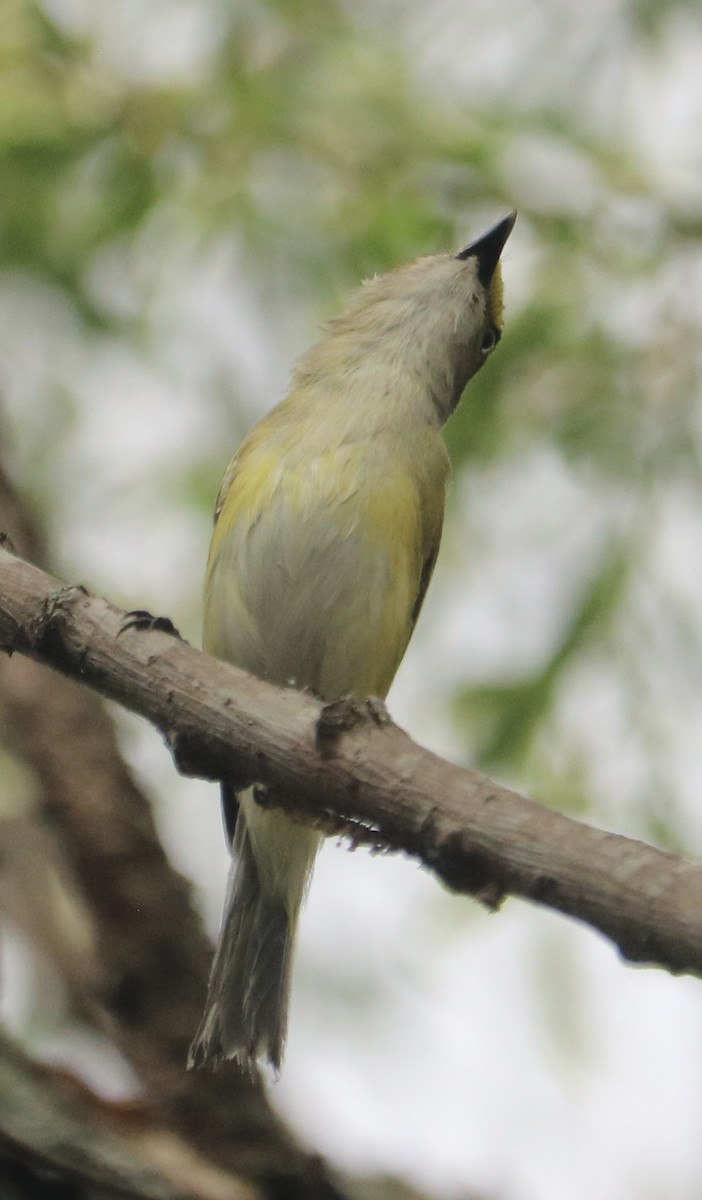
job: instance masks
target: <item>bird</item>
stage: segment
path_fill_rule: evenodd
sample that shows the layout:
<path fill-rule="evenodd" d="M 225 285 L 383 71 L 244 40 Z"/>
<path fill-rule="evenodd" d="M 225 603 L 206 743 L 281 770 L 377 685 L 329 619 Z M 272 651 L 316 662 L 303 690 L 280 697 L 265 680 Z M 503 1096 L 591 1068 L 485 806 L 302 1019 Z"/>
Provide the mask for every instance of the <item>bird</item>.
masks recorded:
<path fill-rule="evenodd" d="M 512 211 L 459 252 L 429 255 L 363 282 L 341 314 L 322 325 L 320 338 L 296 361 L 288 394 L 246 437 L 225 472 L 217 502 L 205 583 L 203 641 L 205 651 L 273 683 L 308 691 L 326 703 L 343 698 L 385 698 L 415 627 L 439 551 L 450 466 L 442 428 L 457 406 L 466 385 L 489 358 L 501 338 L 503 322 L 502 252 L 517 217 Z M 286 1036 L 295 931 L 322 835 L 275 809 L 257 804 L 253 789 L 225 779 L 221 789 L 224 822 L 232 857 L 223 916 L 202 1019 L 190 1049 L 189 1066 L 220 1066 L 229 1059 L 251 1074 L 263 1063 L 279 1073 Z"/>

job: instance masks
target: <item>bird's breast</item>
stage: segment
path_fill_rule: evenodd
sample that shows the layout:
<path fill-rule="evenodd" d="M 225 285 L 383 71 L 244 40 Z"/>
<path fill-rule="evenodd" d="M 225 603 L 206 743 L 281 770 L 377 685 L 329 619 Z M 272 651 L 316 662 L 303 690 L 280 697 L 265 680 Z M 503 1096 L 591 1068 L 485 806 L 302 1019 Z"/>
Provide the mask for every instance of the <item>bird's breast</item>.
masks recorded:
<path fill-rule="evenodd" d="M 438 521 L 427 518 L 429 493 L 439 492 L 438 525 L 440 529 L 445 479 L 444 454 L 432 485 L 426 470 L 414 470 L 411 461 L 375 443 L 346 442 L 303 453 L 298 446 L 281 455 L 277 446 L 258 445 L 237 464 L 222 503 L 211 551 L 205 602 L 205 649 L 275 682 L 308 688 L 326 699 L 348 694 L 385 696 L 409 639 L 427 541 Z"/>

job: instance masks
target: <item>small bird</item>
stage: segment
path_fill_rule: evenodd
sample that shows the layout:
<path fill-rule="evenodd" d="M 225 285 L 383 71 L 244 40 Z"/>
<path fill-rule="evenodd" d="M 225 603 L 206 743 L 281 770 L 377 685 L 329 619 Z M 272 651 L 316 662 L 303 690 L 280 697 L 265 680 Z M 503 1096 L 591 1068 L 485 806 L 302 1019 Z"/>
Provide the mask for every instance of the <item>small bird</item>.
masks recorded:
<path fill-rule="evenodd" d="M 321 337 L 296 362 L 289 394 L 247 436 L 227 468 L 218 498 L 205 588 L 204 649 L 271 682 L 307 690 L 324 700 L 386 696 L 416 623 L 435 564 L 441 536 L 449 461 L 441 431 L 471 377 L 484 365 L 500 339 L 504 319 L 500 256 L 517 217 L 514 211 L 458 253 L 425 257 L 362 284 L 342 315 L 324 324 Z M 228 889 L 204 1014 L 190 1051 L 189 1066 L 233 1060 L 251 1072 L 260 1060 L 279 1070 L 285 1041 L 295 929 L 322 835 L 256 803 L 252 791 L 222 784 L 223 816 L 233 854 Z"/>

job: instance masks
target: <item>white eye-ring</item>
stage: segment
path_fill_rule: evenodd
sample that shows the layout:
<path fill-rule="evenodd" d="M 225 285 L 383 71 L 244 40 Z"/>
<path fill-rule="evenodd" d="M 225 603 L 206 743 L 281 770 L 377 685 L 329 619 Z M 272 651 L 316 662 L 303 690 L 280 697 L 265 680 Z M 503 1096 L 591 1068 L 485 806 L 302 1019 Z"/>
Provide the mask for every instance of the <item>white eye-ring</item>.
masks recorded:
<path fill-rule="evenodd" d="M 491 326 L 484 334 L 481 345 L 481 353 L 485 358 L 490 354 L 497 344 L 500 338 L 500 334 L 498 330 Z"/>

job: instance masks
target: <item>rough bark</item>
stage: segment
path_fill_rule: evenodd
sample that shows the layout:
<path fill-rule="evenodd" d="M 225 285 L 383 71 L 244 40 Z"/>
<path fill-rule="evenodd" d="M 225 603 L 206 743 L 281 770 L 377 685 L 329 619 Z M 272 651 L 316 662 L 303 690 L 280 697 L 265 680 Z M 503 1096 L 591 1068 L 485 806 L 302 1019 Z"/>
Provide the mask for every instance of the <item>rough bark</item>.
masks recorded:
<path fill-rule="evenodd" d="M 155 723 L 163 732 L 181 767 L 208 777 L 232 776 L 269 785 L 266 802 L 280 805 L 327 829 L 417 856 L 451 889 L 472 894 L 493 908 L 508 894 L 521 896 L 580 919 L 611 938 L 626 959 L 702 975 L 702 869 L 678 857 L 624 837 L 606 833 L 552 811 L 472 771 L 457 767 L 418 746 L 373 703 L 323 706 L 312 697 L 273 686 L 204 655 L 146 619 L 134 618 L 80 587 L 68 587 L 0 549 L 0 645 L 74 676 Z"/>

